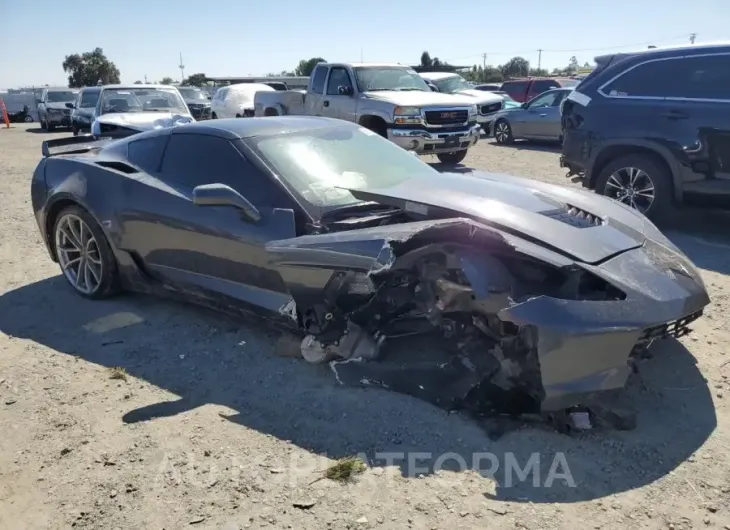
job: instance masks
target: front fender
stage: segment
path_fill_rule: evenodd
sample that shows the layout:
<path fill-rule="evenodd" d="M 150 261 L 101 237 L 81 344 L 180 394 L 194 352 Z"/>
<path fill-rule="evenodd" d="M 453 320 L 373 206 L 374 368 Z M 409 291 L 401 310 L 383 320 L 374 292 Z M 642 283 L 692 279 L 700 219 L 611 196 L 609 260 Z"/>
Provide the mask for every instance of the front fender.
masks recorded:
<path fill-rule="evenodd" d="M 358 106 L 357 119 L 359 124 L 362 119 L 368 116 L 375 116 L 384 120 L 385 123 L 389 125 L 393 123 L 393 111 L 394 107 L 391 103 L 387 105 L 370 100 L 361 99 Z"/>

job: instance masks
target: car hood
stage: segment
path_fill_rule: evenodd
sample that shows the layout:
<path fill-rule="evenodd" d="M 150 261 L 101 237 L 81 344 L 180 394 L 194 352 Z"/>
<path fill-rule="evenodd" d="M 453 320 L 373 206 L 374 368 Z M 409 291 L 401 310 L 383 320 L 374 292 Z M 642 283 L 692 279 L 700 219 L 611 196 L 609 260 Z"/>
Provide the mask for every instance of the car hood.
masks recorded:
<path fill-rule="evenodd" d="M 473 98 L 481 105 L 486 104 L 491 104 L 501 102 L 504 100 L 501 96 L 487 92 L 474 89 L 465 89 L 456 92 L 455 95 L 461 95 Z"/>
<path fill-rule="evenodd" d="M 83 108 L 77 108 L 73 109 L 73 114 L 79 116 L 77 115 L 89 117 L 93 116 L 95 111 L 95 107 L 91 107 L 89 108 L 85 107 Z"/>
<path fill-rule="evenodd" d="M 184 100 L 187 105 L 202 106 L 208 106 L 212 103 L 211 102 L 210 100 L 190 99 L 184 99 Z"/>
<path fill-rule="evenodd" d="M 92 134 L 97 135 L 97 129 L 103 124 L 117 126 L 135 130 L 141 132 L 154 129 L 181 125 L 196 121 L 188 114 L 165 112 L 133 112 L 131 113 L 115 113 L 102 115 L 95 120 L 92 126 Z"/>
<path fill-rule="evenodd" d="M 467 217 L 542 246 L 577 261 L 596 264 L 629 250 L 640 247 L 648 237 L 677 250 L 643 215 L 613 200 L 588 192 L 500 174 L 475 172 L 467 175 L 451 173 L 420 176 L 389 188 L 377 189 L 348 189 L 356 198 L 394 206 L 428 219 L 441 219 L 445 217 Z"/>
<path fill-rule="evenodd" d="M 460 95 L 456 95 L 427 91 L 377 91 L 375 92 L 365 92 L 364 96 L 371 99 L 386 101 L 393 104 L 403 106 L 471 106 L 476 103 L 471 97 Z"/>

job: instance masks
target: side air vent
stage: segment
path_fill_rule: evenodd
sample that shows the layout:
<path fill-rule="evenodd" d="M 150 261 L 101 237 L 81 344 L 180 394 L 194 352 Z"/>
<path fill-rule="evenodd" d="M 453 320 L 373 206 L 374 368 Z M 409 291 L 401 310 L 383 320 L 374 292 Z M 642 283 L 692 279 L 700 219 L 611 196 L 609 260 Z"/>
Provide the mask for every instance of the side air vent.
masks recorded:
<path fill-rule="evenodd" d="M 118 171 L 123 173 L 130 174 L 138 173 L 137 169 L 129 165 L 122 162 L 114 161 L 97 161 L 96 165 Z"/>
<path fill-rule="evenodd" d="M 597 216 L 579 208 L 571 205 L 566 205 L 562 208 L 541 212 L 545 216 L 550 218 L 578 228 L 586 228 L 603 225 L 603 219 Z"/>

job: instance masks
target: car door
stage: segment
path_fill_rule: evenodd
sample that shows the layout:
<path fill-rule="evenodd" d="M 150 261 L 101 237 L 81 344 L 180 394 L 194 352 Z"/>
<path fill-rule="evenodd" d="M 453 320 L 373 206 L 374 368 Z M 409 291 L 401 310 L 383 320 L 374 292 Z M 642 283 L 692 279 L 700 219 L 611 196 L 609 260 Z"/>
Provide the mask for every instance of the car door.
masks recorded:
<path fill-rule="evenodd" d="M 730 54 L 719 53 L 696 56 L 687 56 L 667 61 L 671 66 L 672 78 L 663 91 L 666 97 L 659 103 L 660 107 L 658 129 L 663 129 L 668 137 L 679 140 L 684 140 L 684 150 L 689 159 L 694 170 L 701 173 L 718 184 L 730 184 Z M 730 187 L 722 186 L 726 193 L 730 191 Z"/>
<path fill-rule="evenodd" d="M 322 103 L 323 107 L 322 115 L 352 122 L 356 121 L 357 100 L 356 100 L 353 82 L 347 69 L 339 66 L 335 66 L 330 68 L 326 86 L 326 92 Z M 340 94 L 340 88 L 349 90 L 349 95 Z"/>
<path fill-rule="evenodd" d="M 524 126 L 523 134 L 526 138 L 545 139 L 557 139 L 560 135 L 559 131 L 560 127 L 560 102 L 562 99 L 563 90 L 550 90 L 536 97 L 527 104 L 526 115 Z M 554 131 L 558 131 L 556 135 Z"/>
<path fill-rule="evenodd" d="M 312 73 L 312 80 L 305 96 L 304 107 L 306 115 L 315 116 L 323 116 L 323 103 L 326 80 L 329 68 L 325 65 L 318 65 Z"/>
<path fill-rule="evenodd" d="M 177 290 L 192 294 L 212 304 L 228 304 L 246 310 L 266 309 L 275 312 L 289 301 L 288 292 L 278 272 L 271 268 L 264 244 L 271 240 L 296 236 L 294 217 L 288 195 L 247 160 L 233 142 L 219 137 L 190 133 L 176 132 L 129 142 L 129 161 L 138 166 L 147 165 L 149 175 L 131 179 L 125 197 L 123 241 L 122 248 L 134 253 L 152 276 Z M 197 206 L 192 201 L 194 186 L 215 183 L 230 185 L 261 211 L 262 219 L 255 223 L 248 221 L 237 208 L 226 206 Z"/>

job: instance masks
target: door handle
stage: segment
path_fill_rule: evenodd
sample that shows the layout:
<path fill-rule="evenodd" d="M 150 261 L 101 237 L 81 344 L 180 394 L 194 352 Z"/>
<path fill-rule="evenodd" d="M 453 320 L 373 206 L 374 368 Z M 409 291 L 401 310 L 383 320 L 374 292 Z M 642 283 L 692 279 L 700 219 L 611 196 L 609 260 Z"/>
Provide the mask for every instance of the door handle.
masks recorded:
<path fill-rule="evenodd" d="M 541 117 L 545 117 L 548 115 L 545 113 L 540 114 Z"/>
<path fill-rule="evenodd" d="M 323 102 L 323 106 L 325 107 L 329 107 L 329 102 L 328 100 L 324 100 Z"/>
<path fill-rule="evenodd" d="M 687 119 L 689 116 L 685 113 L 678 110 L 672 109 L 662 113 L 663 116 L 668 119 L 678 120 L 679 119 Z"/>

